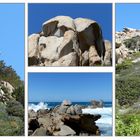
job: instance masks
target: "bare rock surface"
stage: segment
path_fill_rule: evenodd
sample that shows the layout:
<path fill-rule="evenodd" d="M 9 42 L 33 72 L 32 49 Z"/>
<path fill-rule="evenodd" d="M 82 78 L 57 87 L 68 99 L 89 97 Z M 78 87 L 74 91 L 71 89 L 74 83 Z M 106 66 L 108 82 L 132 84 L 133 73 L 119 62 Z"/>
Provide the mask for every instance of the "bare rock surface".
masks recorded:
<path fill-rule="evenodd" d="M 39 33 L 37 33 L 30 35 L 28 41 L 29 41 L 28 46 L 28 62 L 29 66 L 88 66 L 111 65 L 112 59 L 111 53 L 112 51 L 112 47 L 108 48 L 107 50 L 106 46 L 105 41 L 104 42 L 101 28 L 97 22 L 93 20 L 84 18 L 80 18 L 72 19 L 71 17 L 65 16 L 57 16 L 44 22 L 42 26 L 42 31 Z M 94 49 L 90 49 L 92 45 L 93 47 L 94 45 Z M 95 58 L 94 56 L 89 54 L 95 54 L 96 56 Z M 111 42 L 110 45 L 111 47 Z"/>
<path fill-rule="evenodd" d="M 100 135 L 100 131 L 95 121 L 98 121 L 96 120 L 100 119 L 101 115 L 98 114 L 94 115 L 86 114 L 82 114 L 82 106 L 78 105 L 72 105 L 70 101 L 66 100 L 65 100 L 58 106 L 57 106 L 49 111 L 48 110 L 46 111 L 41 110 L 42 113 L 43 111 L 43 114 L 39 115 L 37 112 L 37 116 L 36 117 L 36 113 L 32 111 L 28 111 L 29 114 L 27 115 L 29 116 L 28 121 L 28 134 L 34 136 L 42 136 L 46 135 L 46 136 L 50 135 L 51 136 L 67 136 L 86 135 Z M 37 111 L 39 112 L 41 111 L 39 110 Z"/>
<path fill-rule="evenodd" d="M 124 28 L 123 31 L 119 32 L 116 32 L 116 43 L 115 41 L 116 49 L 116 64 L 121 64 L 121 63 L 125 61 L 123 60 L 130 59 L 131 59 L 131 54 L 132 54 L 136 53 L 140 51 L 140 30 L 129 28 Z"/>

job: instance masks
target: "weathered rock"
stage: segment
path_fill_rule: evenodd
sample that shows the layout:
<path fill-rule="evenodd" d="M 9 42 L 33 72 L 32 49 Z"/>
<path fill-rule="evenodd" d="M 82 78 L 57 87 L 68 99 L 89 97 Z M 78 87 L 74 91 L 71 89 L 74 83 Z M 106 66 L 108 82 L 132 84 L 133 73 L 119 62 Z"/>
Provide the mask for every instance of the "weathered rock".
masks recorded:
<path fill-rule="evenodd" d="M 125 29 L 121 32 L 116 32 L 116 40 L 115 44 L 116 48 L 116 64 L 120 64 L 126 59 L 127 59 L 131 58 L 131 54 L 136 53 L 134 52 L 139 52 L 140 50 L 140 40 L 139 42 L 140 36 L 140 30 L 138 30 L 130 28 L 123 28 Z"/>
<path fill-rule="evenodd" d="M 99 65 L 101 64 L 101 59 L 98 54 L 96 50 L 95 46 L 91 46 L 89 49 L 89 64 L 90 66 Z"/>
<path fill-rule="evenodd" d="M 14 100 L 14 98 L 12 96 L 12 92 L 14 91 L 14 87 L 8 82 L 0 80 L 0 102 L 6 103 L 7 101 Z"/>
<path fill-rule="evenodd" d="M 104 64 L 108 66 L 112 65 L 112 49 L 110 41 L 106 40 L 104 41 L 105 45 L 105 51 Z"/>
<path fill-rule="evenodd" d="M 86 51 L 82 54 L 82 66 L 89 66 L 89 53 L 90 52 Z"/>
<path fill-rule="evenodd" d="M 29 128 L 27 129 L 35 131 L 36 129 L 40 127 L 39 124 L 38 120 L 33 118 L 29 118 L 28 120 L 28 124 Z"/>
<path fill-rule="evenodd" d="M 76 52 L 71 52 L 73 53 L 69 53 L 69 54 L 62 57 L 57 61 L 56 60 L 53 64 L 52 62 L 52 66 L 78 66 L 79 60 L 78 62 L 78 57 Z"/>
<path fill-rule="evenodd" d="M 95 21 L 88 19 L 82 18 L 78 18 L 74 20 L 75 26 L 76 26 L 76 30 L 78 33 L 78 38 L 80 46 L 81 51 L 84 52 L 84 51 L 89 49 L 90 47 L 90 46 L 94 45 L 95 46 L 99 56 L 102 57 L 104 57 L 105 50 L 104 46 L 103 41 L 102 33 L 100 28 L 96 21 Z"/>
<path fill-rule="evenodd" d="M 6 91 L 10 94 L 14 91 L 14 87 L 8 82 L 4 81 L 0 81 L 0 86 L 1 88 L 5 88 Z"/>
<path fill-rule="evenodd" d="M 71 101 L 68 100 L 64 100 L 61 105 L 62 106 L 70 106 L 72 104 Z"/>
<path fill-rule="evenodd" d="M 110 54 L 112 50 L 106 48 L 107 52 L 105 57 L 105 47 L 101 29 L 98 23 L 95 21 L 89 19 L 81 18 L 73 19 L 67 16 L 57 16 L 43 23 L 42 28 L 42 32 L 29 36 L 29 43 L 28 62 L 29 66 L 33 65 L 40 66 L 82 66 L 107 65 L 111 65 L 111 62 L 109 62 L 109 57 L 112 55 Z M 90 60 L 89 55 L 93 56 L 93 54 L 97 56 L 93 59 L 92 56 Z M 94 49 L 91 49 L 91 46 L 94 46 Z"/>
<path fill-rule="evenodd" d="M 100 133 L 99 128 L 96 126 L 95 121 L 99 119 L 102 116 L 98 115 L 82 114 L 82 106 L 78 105 L 72 105 L 70 101 L 65 100 L 61 105 L 56 107 L 50 111 L 44 113 L 44 110 L 43 113 L 44 114 L 40 114 L 42 111 L 38 111 L 37 116 L 35 119 L 29 117 L 29 122 L 28 120 L 29 126 L 29 135 L 34 135 L 32 136 L 39 135 L 44 135 L 65 136 L 84 135 L 99 135 Z M 28 115 L 32 117 L 34 115 Z"/>
<path fill-rule="evenodd" d="M 102 100 L 98 101 L 96 100 L 92 100 L 91 103 L 91 107 L 94 108 L 102 108 L 103 106 L 103 101 Z"/>
<path fill-rule="evenodd" d="M 75 109 L 73 105 L 72 105 L 67 109 L 66 113 L 71 115 L 75 115 L 76 113 L 75 114 Z"/>
<path fill-rule="evenodd" d="M 57 61 L 59 57 L 58 48 L 59 48 L 61 43 L 63 39 L 63 37 L 59 37 L 61 38 L 55 36 L 43 37 L 44 36 L 40 37 L 39 41 L 39 45 L 40 45 L 44 44 L 44 48 L 42 49 L 41 49 L 40 53 L 40 57 L 51 61 L 52 62 L 56 61 L 56 59 Z"/>
<path fill-rule="evenodd" d="M 42 127 L 39 127 L 41 128 L 37 128 L 33 133 L 32 136 L 46 136 L 47 134 L 46 133 L 46 129 Z"/>
<path fill-rule="evenodd" d="M 29 36 L 28 41 L 28 64 L 31 65 L 38 65 L 39 63 L 39 50 L 38 46 L 40 35 L 38 34 L 33 34 Z"/>
<path fill-rule="evenodd" d="M 55 136 L 72 136 L 76 135 L 76 132 L 69 127 L 65 125 L 62 125 L 60 129 L 60 131 L 53 133 Z"/>
<path fill-rule="evenodd" d="M 75 114 L 82 114 L 82 106 L 78 105 L 75 105 L 74 108 Z"/>
<path fill-rule="evenodd" d="M 78 135 L 82 132 L 83 134 L 84 132 L 90 134 L 95 135 L 99 134 L 99 128 L 95 125 L 95 121 L 99 119 L 102 116 L 98 115 L 82 114 L 80 115 L 65 115 L 62 120 L 63 120 L 64 124 L 68 126 L 73 129 L 76 133 L 76 135 Z"/>
<path fill-rule="evenodd" d="M 49 113 L 51 111 L 47 109 L 41 109 L 37 111 L 37 115 L 39 116 L 43 116 Z"/>
<path fill-rule="evenodd" d="M 72 52 L 74 52 L 74 49 L 77 53 L 78 51 L 79 45 L 78 45 L 76 33 L 74 31 L 70 30 L 65 32 L 64 37 L 62 43 L 58 49 L 59 54 L 59 58 L 61 58 L 61 57 L 66 55 Z"/>
<path fill-rule="evenodd" d="M 73 19 L 71 17 L 65 16 L 59 16 L 55 17 L 49 20 L 44 23 L 43 24 L 43 32 L 45 36 L 52 36 L 56 35 L 54 36 L 59 36 L 59 37 L 64 35 L 65 32 L 70 29 L 73 30 L 75 30 L 75 26 L 73 22 Z"/>
<path fill-rule="evenodd" d="M 28 117 L 31 118 L 36 118 L 37 117 L 37 113 L 33 110 L 28 110 Z"/>

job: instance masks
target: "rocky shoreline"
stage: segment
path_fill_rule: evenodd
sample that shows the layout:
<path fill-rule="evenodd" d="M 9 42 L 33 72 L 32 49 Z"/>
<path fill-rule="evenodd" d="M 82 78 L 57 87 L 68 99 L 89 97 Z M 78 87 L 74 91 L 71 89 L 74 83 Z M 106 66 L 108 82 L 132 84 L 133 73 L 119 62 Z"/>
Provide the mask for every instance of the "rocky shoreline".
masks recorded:
<path fill-rule="evenodd" d="M 67 101 L 63 101 L 61 105 L 57 106 L 56 107 L 49 110 L 50 109 L 41 109 L 36 112 L 33 110 L 29 110 L 28 113 L 28 135 L 31 136 L 98 136 L 100 135 L 100 131 L 98 126 L 97 126 L 95 121 L 96 121 L 101 118 L 101 115 L 99 114 L 94 115 L 88 114 L 82 114 L 82 109 L 86 107 L 85 106 L 77 105 L 72 105 L 71 102 Z M 102 107 L 102 103 L 99 101 L 96 102 L 94 99 L 94 101 L 90 103 L 95 103 L 90 106 L 90 107 L 94 108 L 98 107 Z"/>

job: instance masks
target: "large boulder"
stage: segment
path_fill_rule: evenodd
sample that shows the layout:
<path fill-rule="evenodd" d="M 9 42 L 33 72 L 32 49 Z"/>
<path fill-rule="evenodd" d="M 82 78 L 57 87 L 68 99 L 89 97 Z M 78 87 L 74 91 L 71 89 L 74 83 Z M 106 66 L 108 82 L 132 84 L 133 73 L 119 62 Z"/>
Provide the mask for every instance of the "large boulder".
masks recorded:
<path fill-rule="evenodd" d="M 33 34 L 29 36 L 28 41 L 28 62 L 29 66 L 32 65 L 38 65 L 39 63 L 39 53 L 38 44 L 40 36 L 39 34 Z"/>
<path fill-rule="evenodd" d="M 0 81 L 0 86 L 2 90 L 3 87 L 6 91 L 7 92 L 10 94 L 14 91 L 14 87 L 8 82 L 4 81 Z"/>
<path fill-rule="evenodd" d="M 72 19 L 71 17 L 65 16 L 57 16 L 43 23 L 42 27 L 42 31 L 40 33 L 31 35 L 29 37 L 29 41 L 28 60 L 29 66 L 31 65 L 44 66 L 84 66 L 105 65 L 103 64 L 111 65 L 109 58 L 111 55 L 111 49 L 107 47 L 105 49 L 104 39 L 103 41 L 102 31 L 98 23 L 95 21 L 88 19 L 84 18 L 80 18 Z M 107 52 L 106 54 L 105 56 L 105 52 Z"/>
<path fill-rule="evenodd" d="M 28 110 L 28 117 L 31 118 L 36 118 L 37 116 L 37 112 L 36 112 L 33 110 Z"/>
<path fill-rule="evenodd" d="M 42 29 L 45 36 L 52 36 L 56 35 L 54 36 L 59 36 L 59 37 L 64 35 L 65 32 L 70 29 L 73 30 L 75 30 L 75 26 L 73 22 L 73 19 L 71 17 L 65 16 L 59 16 L 55 17 L 49 20 L 44 23 L 43 23 L 42 27 L 43 25 Z"/>
<path fill-rule="evenodd" d="M 98 100 L 91 100 L 91 107 L 94 108 L 102 108 L 104 104 L 102 100 L 96 101 Z"/>
<path fill-rule="evenodd" d="M 70 106 L 72 104 L 71 101 L 68 100 L 64 100 L 61 105 L 62 106 Z"/>
<path fill-rule="evenodd" d="M 112 65 L 112 51 L 111 42 L 107 40 L 104 41 L 105 47 L 105 51 L 104 64 L 108 66 Z"/>
<path fill-rule="evenodd" d="M 39 128 L 38 128 L 33 132 L 32 136 L 46 136 L 47 134 L 46 129 L 42 127 Z"/>
<path fill-rule="evenodd" d="M 100 58 L 94 45 L 90 47 L 89 50 L 89 64 L 90 66 L 99 65 L 101 64 L 101 58 Z"/>
<path fill-rule="evenodd" d="M 69 127 L 65 125 L 63 125 L 60 127 L 60 131 L 53 133 L 55 136 L 72 136 L 76 135 L 76 132 Z"/>
<path fill-rule="evenodd" d="M 44 48 L 41 48 L 40 55 L 40 57 L 51 61 L 52 62 L 53 62 L 57 60 L 58 60 L 59 56 L 58 50 L 60 46 L 63 39 L 63 37 L 59 37 L 53 36 L 46 37 L 42 36 L 41 38 L 40 36 L 39 43 L 40 47 L 43 43 L 44 44 Z"/>
<path fill-rule="evenodd" d="M 59 48 L 58 47 L 59 57 L 60 59 L 61 57 L 66 55 L 74 51 L 76 51 L 78 54 L 78 49 L 79 47 L 77 39 L 77 36 L 75 32 L 71 30 L 65 32 L 63 40 Z"/>
<path fill-rule="evenodd" d="M 78 61 L 78 56 L 76 52 L 73 52 L 69 53 L 69 54 L 62 57 L 57 61 L 56 60 L 53 64 L 52 62 L 52 66 L 78 66 L 79 60 Z"/>
<path fill-rule="evenodd" d="M 97 51 L 99 56 L 101 57 L 102 56 L 103 58 L 105 51 L 105 50 L 103 42 L 102 32 L 100 27 L 97 22 L 89 19 L 83 18 L 76 18 L 74 21 L 76 28 L 76 30 L 78 34 L 78 38 L 80 46 L 81 51 L 84 52 L 84 51 L 89 49 L 91 47 L 89 46 L 95 45 Z"/>

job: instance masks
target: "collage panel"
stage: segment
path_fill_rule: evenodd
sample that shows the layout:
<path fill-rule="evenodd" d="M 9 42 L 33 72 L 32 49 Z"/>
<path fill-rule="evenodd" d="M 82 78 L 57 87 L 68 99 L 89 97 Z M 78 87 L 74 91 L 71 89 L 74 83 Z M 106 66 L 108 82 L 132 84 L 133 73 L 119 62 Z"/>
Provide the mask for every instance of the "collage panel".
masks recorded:
<path fill-rule="evenodd" d="M 0 57 L 0 136 L 24 136 L 24 4 L 10 4 L 6 3 L 8 4 L 0 4 Z"/>
<path fill-rule="evenodd" d="M 28 135 L 31 136 L 112 136 L 112 77 L 112 73 L 74 73 L 76 72 L 70 73 L 66 73 L 62 72 L 56 73 L 38 73 L 34 72 L 34 73 L 30 72 L 28 75 Z"/>
<path fill-rule="evenodd" d="M 28 6 L 28 66 L 42 66 L 40 67 L 51 66 L 55 67 L 58 66 L 112 66 L 112 3 L 87 3 L 89 4 L 83 3 L 74 3 L 66 3 L 68 4 L 60 3 L 53 4 L 41 3 L 42 4 L 36 3 L 29 3 Z"/>
<path fill-rule="evenodd" d="M 115 36 L 116 40 L 115 44 L 116 50 L 116 131 L 116 136 L 140 136 L 140 23 L 139 25 L 140 17 L 137 15 L 140 15 L 140 4 L 138 3 L 119 3 L 117 4 L 116 5 L 116 32 Z"/>

